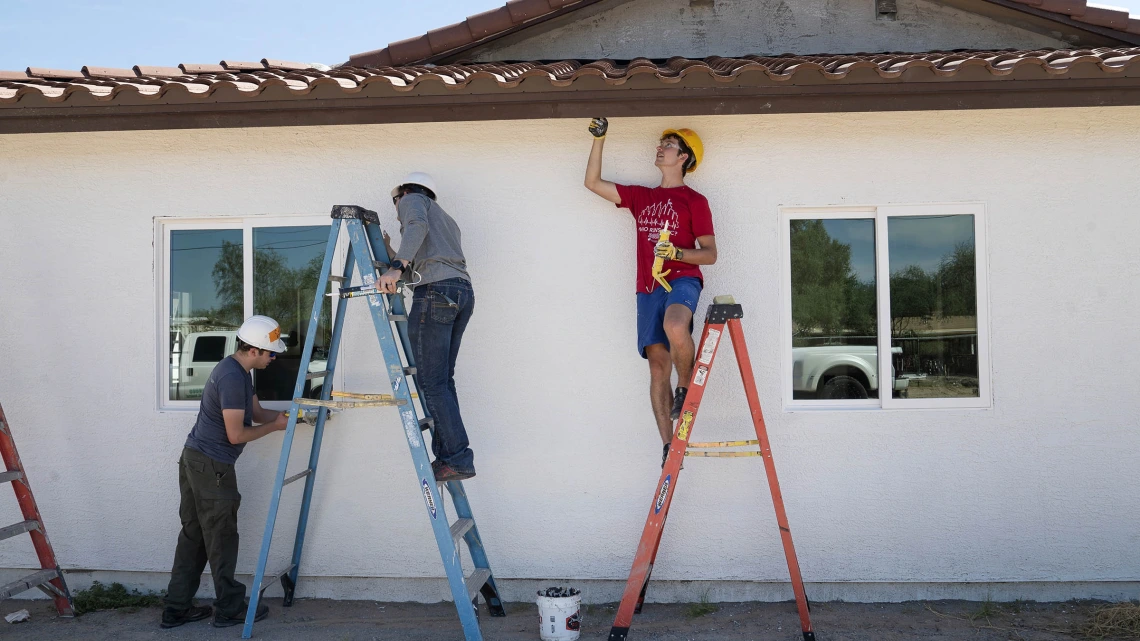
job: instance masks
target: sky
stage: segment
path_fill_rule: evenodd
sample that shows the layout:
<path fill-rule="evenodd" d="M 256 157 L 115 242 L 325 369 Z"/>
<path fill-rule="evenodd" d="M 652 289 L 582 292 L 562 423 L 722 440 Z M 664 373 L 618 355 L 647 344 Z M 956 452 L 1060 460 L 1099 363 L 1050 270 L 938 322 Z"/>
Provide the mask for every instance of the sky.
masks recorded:
<path fill-rule="evenodd" d="M 263 58 L 332 65 L 346 61 L 349 55 L 379 48 L 503 5 L 505 0 L 328 0 L 317 2 L 290 0 L 260 0 L 173 2 L 166 0 L 0 0 L 0 69 L 22 70 L 29 66 L 79 71 L 83 65 L 126 68 L 138 65 L 176 66 L 181 63 L 216 63 L 221 60 L 259 61 Z M 1113 0 L 1111 6 L 1129 10 L 1134 17 L 1140 17 L 1140 0 Z"/>

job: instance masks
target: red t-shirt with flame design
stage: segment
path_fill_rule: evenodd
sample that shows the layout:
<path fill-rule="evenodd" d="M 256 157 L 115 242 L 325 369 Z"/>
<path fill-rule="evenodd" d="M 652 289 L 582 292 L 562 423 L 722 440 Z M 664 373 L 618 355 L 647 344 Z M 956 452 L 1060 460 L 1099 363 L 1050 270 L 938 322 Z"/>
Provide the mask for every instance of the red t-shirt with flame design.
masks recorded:
<path fill-rule="evenodd" d="M 619 185 L 617 189 L 622 201 L 616 206 L 629 209 L 635 219 L 637 236 L 637 291 L 649 293 L 658 285 L 652 277 L 652 266 L 661 229 L 667 224 L 671 233 L 671 241 L 675 246 L 684 250 L 696 248 L 696 237 L 714 235 L 711 211 L 707 200 L 704 196 L 687 186 L 669 188 Z M 665 277 L 669 282 L 684 277 L 697 277 L 703 283 L 703 276 L 699 266 L 666 259 L 662 270 L 672 272 Z"/>

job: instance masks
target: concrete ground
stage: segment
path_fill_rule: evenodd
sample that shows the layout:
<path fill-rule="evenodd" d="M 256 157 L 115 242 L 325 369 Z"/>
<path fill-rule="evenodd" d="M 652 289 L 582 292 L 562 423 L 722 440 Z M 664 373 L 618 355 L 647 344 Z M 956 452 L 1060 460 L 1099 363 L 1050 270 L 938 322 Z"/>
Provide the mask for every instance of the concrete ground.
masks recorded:
<path fill-rule="evenodd" d="M 1056 641 L 1080 638 L 1069 633 L 1087 618 L 1092 606 L 1072 603 L 1037 603 L 991 604 L 955 601 L 878 604 L 816 603 L 812 605 L 812 620 L 818 641 L 900 641 L 904 640 L 955 641 Z M 271 615 L 255 626 L 254 638 L 267 640 L 398 641 L 461 641 L 462 635 L 452 604 L 381 603 L 368 601 L 297 600 L 294 606 L 283 610 L 278 599 L 270 599 Z M 643 613 L 635 617 L 629 641 L 671 640 L 796 641 L 803 639 L 794 603 L 750 603 L 713 604 L 646 604 Z M 32 619 L 15 625 L 0 621 L 0 639 L 70 641 L 157 639 L 233 640 L 241 638 L 241 626 L 213 629 L 207 620 L 168 630 L 158 628 L 159 608 L 94 612 L 72 619 L 59 619 L 49 601 L 8 600 L 0 603 L 0 616 L 27 607 Z M 505 618 L 491 618 L 481 605 L 481 628 L 487 641 L 538 640 L 537 607 L 532 603 L 510 603 Z M 616 604 L 583 606 L 582 640 L 607 639 Z"/>

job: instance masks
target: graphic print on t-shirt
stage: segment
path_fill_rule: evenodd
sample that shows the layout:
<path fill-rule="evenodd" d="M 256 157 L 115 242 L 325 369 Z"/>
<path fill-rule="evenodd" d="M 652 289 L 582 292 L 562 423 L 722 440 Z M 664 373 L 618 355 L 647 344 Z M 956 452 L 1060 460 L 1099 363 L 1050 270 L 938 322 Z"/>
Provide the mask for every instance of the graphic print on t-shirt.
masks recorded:
<path fill-rule="evenodd" d="M 636 218 L 637 230 L 639 234 L 644 234 L 645 240 L 657 244 L 661 230 L 667 225 L 671 231 L 676 232 L 679 227 L 679 217 L 672 204 L 672 198 L 666 201 L 654 203 L 643 208 Z"/>

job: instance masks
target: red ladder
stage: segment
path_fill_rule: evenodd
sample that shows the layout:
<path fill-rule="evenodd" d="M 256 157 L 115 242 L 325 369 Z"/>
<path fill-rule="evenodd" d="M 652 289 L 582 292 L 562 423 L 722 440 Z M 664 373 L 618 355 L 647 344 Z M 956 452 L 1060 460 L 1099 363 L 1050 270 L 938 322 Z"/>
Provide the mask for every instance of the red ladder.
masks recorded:
<path fill-rule="evenodd" d="M 759 456 L 763 459 L 805 641 L 814 641 L 815 637 L 810 620 L 808 604 L 781 494 L 741 323 L 743 309 L 729 296 L 718 296 L 709 308 L 687 395 L 653 499 L 627 584 L 609 636 L 609 641 L 624 641 L 628 635 L 633 615 L 641 610 L 649 580 L 659 547 L 670 504 L 678 482 L 684 456 L 728 457 Z M 758 440 L 703 443 L 690 443 L 689 439 L 712 366 L 727 324 L 743 382 L 756 434 Z M 760 451 L 701 451 L 687 452 L 688 448 L 723 448 L 757 444 Z"/>
<path fill-rule="evenodd" d="M 0 601 L 33 588 L 38 588 L 54 599 L 55 606 L 60 616 L 73 617 L 74 611 L 71 596 L 46 534 L 45 528 L 17 450 L 2 406 L 0 406 L 0 453 L 5 464 L 5 471 L 0 472 L 0 482 L 10 482 L 15 492 L 24 520 L 13 525 L 0 528 L 0 541 L 26 532 L 30 535 L 40 563 L 40 570 L 28 576 L 0 587 Z"/>

